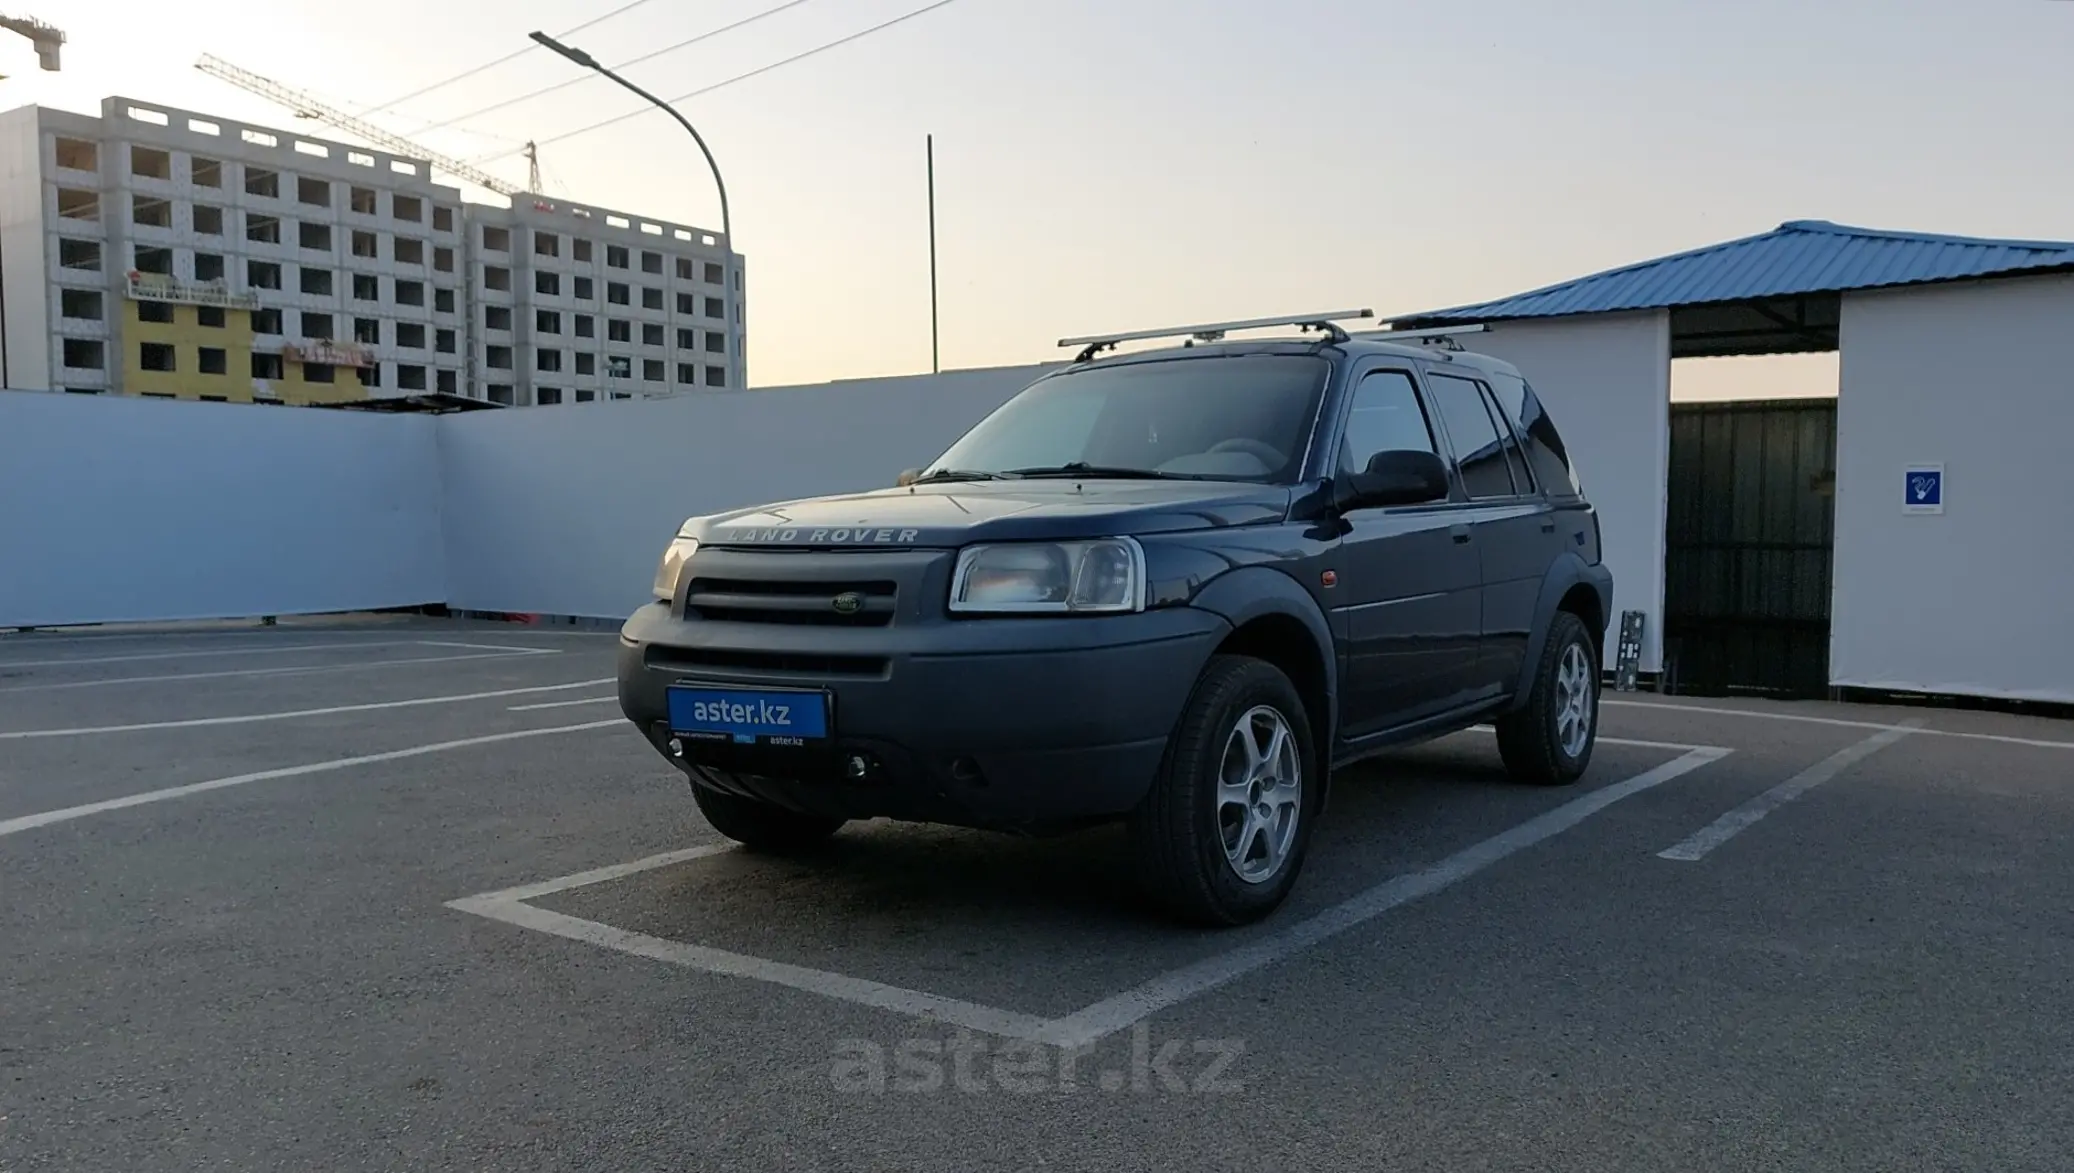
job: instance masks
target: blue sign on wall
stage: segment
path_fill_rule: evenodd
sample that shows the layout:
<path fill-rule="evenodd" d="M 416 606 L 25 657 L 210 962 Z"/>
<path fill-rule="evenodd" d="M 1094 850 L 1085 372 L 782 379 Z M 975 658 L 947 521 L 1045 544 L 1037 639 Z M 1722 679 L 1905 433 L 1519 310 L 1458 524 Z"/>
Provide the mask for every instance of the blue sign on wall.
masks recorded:
<path fill-rule="evenodd" d="M 1943 513 L 1944 468 L 1942 464 L 1910 465 L 1905 471 L 1903 512 L 1934 514 Z"/>

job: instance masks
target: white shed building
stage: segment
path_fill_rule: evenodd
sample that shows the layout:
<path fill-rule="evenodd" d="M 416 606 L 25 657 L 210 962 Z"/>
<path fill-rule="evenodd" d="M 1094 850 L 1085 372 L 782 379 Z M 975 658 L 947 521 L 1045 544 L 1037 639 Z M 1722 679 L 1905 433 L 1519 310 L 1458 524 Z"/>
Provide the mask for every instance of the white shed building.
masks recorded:
<path fill-rule="evenodd" d="M 1489 331 L 1468 343 L 1519 364 L 1561 424 L 1604 521 L 1606 555 L 1617 579 L 1616 609 L 1646 616 L 1642 672 L 1678 674 L 1681 652 L 1743 661 L 1743 687 L 1775 692 L 1796 638 L 1828 687 L 2074 703 L 2074 480 L 2066 472 L 2074 415 L 2074 244 L 1899 233 L 1795 220 L 1770 232 L 1620 268 L 1496 301 L 1399 317 L 1396 329 L 1484 323 Z M 1841 377 L 1832 433 L 1745 418 L 1674 431 L 1669 385 L 1672 358 L 1841 351 Z"/>

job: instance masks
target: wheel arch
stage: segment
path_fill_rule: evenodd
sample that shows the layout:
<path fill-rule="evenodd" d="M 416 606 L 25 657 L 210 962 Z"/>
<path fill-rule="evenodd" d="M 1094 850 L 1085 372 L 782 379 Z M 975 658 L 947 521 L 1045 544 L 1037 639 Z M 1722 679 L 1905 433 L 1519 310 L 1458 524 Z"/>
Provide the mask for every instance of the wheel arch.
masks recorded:
<path fill-rule="evenodd" d="M 1210 582 L 1189 604 L 1216 613 L 1232 626 L 1215 653 L 1244 655 L 1270 662 L 1289 676 L 1306 705 L 1319 777 L 1328 790 L 1338 708 L 1338 656 L 1326 615 L 1315 599 L 1287 574 L 1263 566 L 1236 569 Z"/>
<path fill-rule="evenodd" d="M 1576 615 L 1583 622 L 1602 658 L 1610 616 L 1612 579 L 1603 565 L 1588 564 L 1575 554 L 1566 552 L 1550 567 L 1543 580 L 1537 600 L 1534 625 L 1507 711 L 1515 711 L 1524 706 L 1532 690 L 1533 676 L 1541 660 L 1555 614 L 1567 612 Z"/>

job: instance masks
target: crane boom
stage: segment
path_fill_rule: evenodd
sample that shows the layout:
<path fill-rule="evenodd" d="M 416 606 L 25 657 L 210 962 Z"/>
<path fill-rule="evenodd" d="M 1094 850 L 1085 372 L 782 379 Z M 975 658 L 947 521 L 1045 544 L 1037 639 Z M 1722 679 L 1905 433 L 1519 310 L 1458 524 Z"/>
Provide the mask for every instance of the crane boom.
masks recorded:
<path fill-rule="evenodd" d="M 0 15 L 0 28 L 17 33 L 31 41 L 38 56 L 40 68 L 46 71 L 58 71 L 60 67 L 60 51 L 66 40 L 65 34 L 56 27 L 32 17 L 23 17 Z"/>
<path fill-rule="evenodd" d="M 256 95 L 264 97 L 297 114 L 361 137 L 375 146 L 425 160 L 436 169 L 509 198 L 524 193 L 521 188 L 462 161 L 431 152 L 414 142 L 324 103 L 303 92 L 231 64 L 206 53 L 195 63 L 198 69 Z"/>

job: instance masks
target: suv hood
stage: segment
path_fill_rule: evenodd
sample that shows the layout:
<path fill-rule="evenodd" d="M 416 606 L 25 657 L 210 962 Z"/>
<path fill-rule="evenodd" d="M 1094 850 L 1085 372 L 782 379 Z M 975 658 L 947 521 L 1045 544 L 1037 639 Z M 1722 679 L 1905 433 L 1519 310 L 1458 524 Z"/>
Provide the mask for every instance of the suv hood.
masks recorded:
<path fill-rule="evenodd" d="M 808 546 L 948 547 L 987 540 L 1055 540 L 1184 531 L 1268 523 L 1284 519 L 1290 506 L 1290 487 L 1207 481 L 1113 481 L 1046 478 L 1027 480 L 930 484 L 794 501 L 694 519 L 692 532 L 703 544 L 741 546 L 791 545 Z"/>

